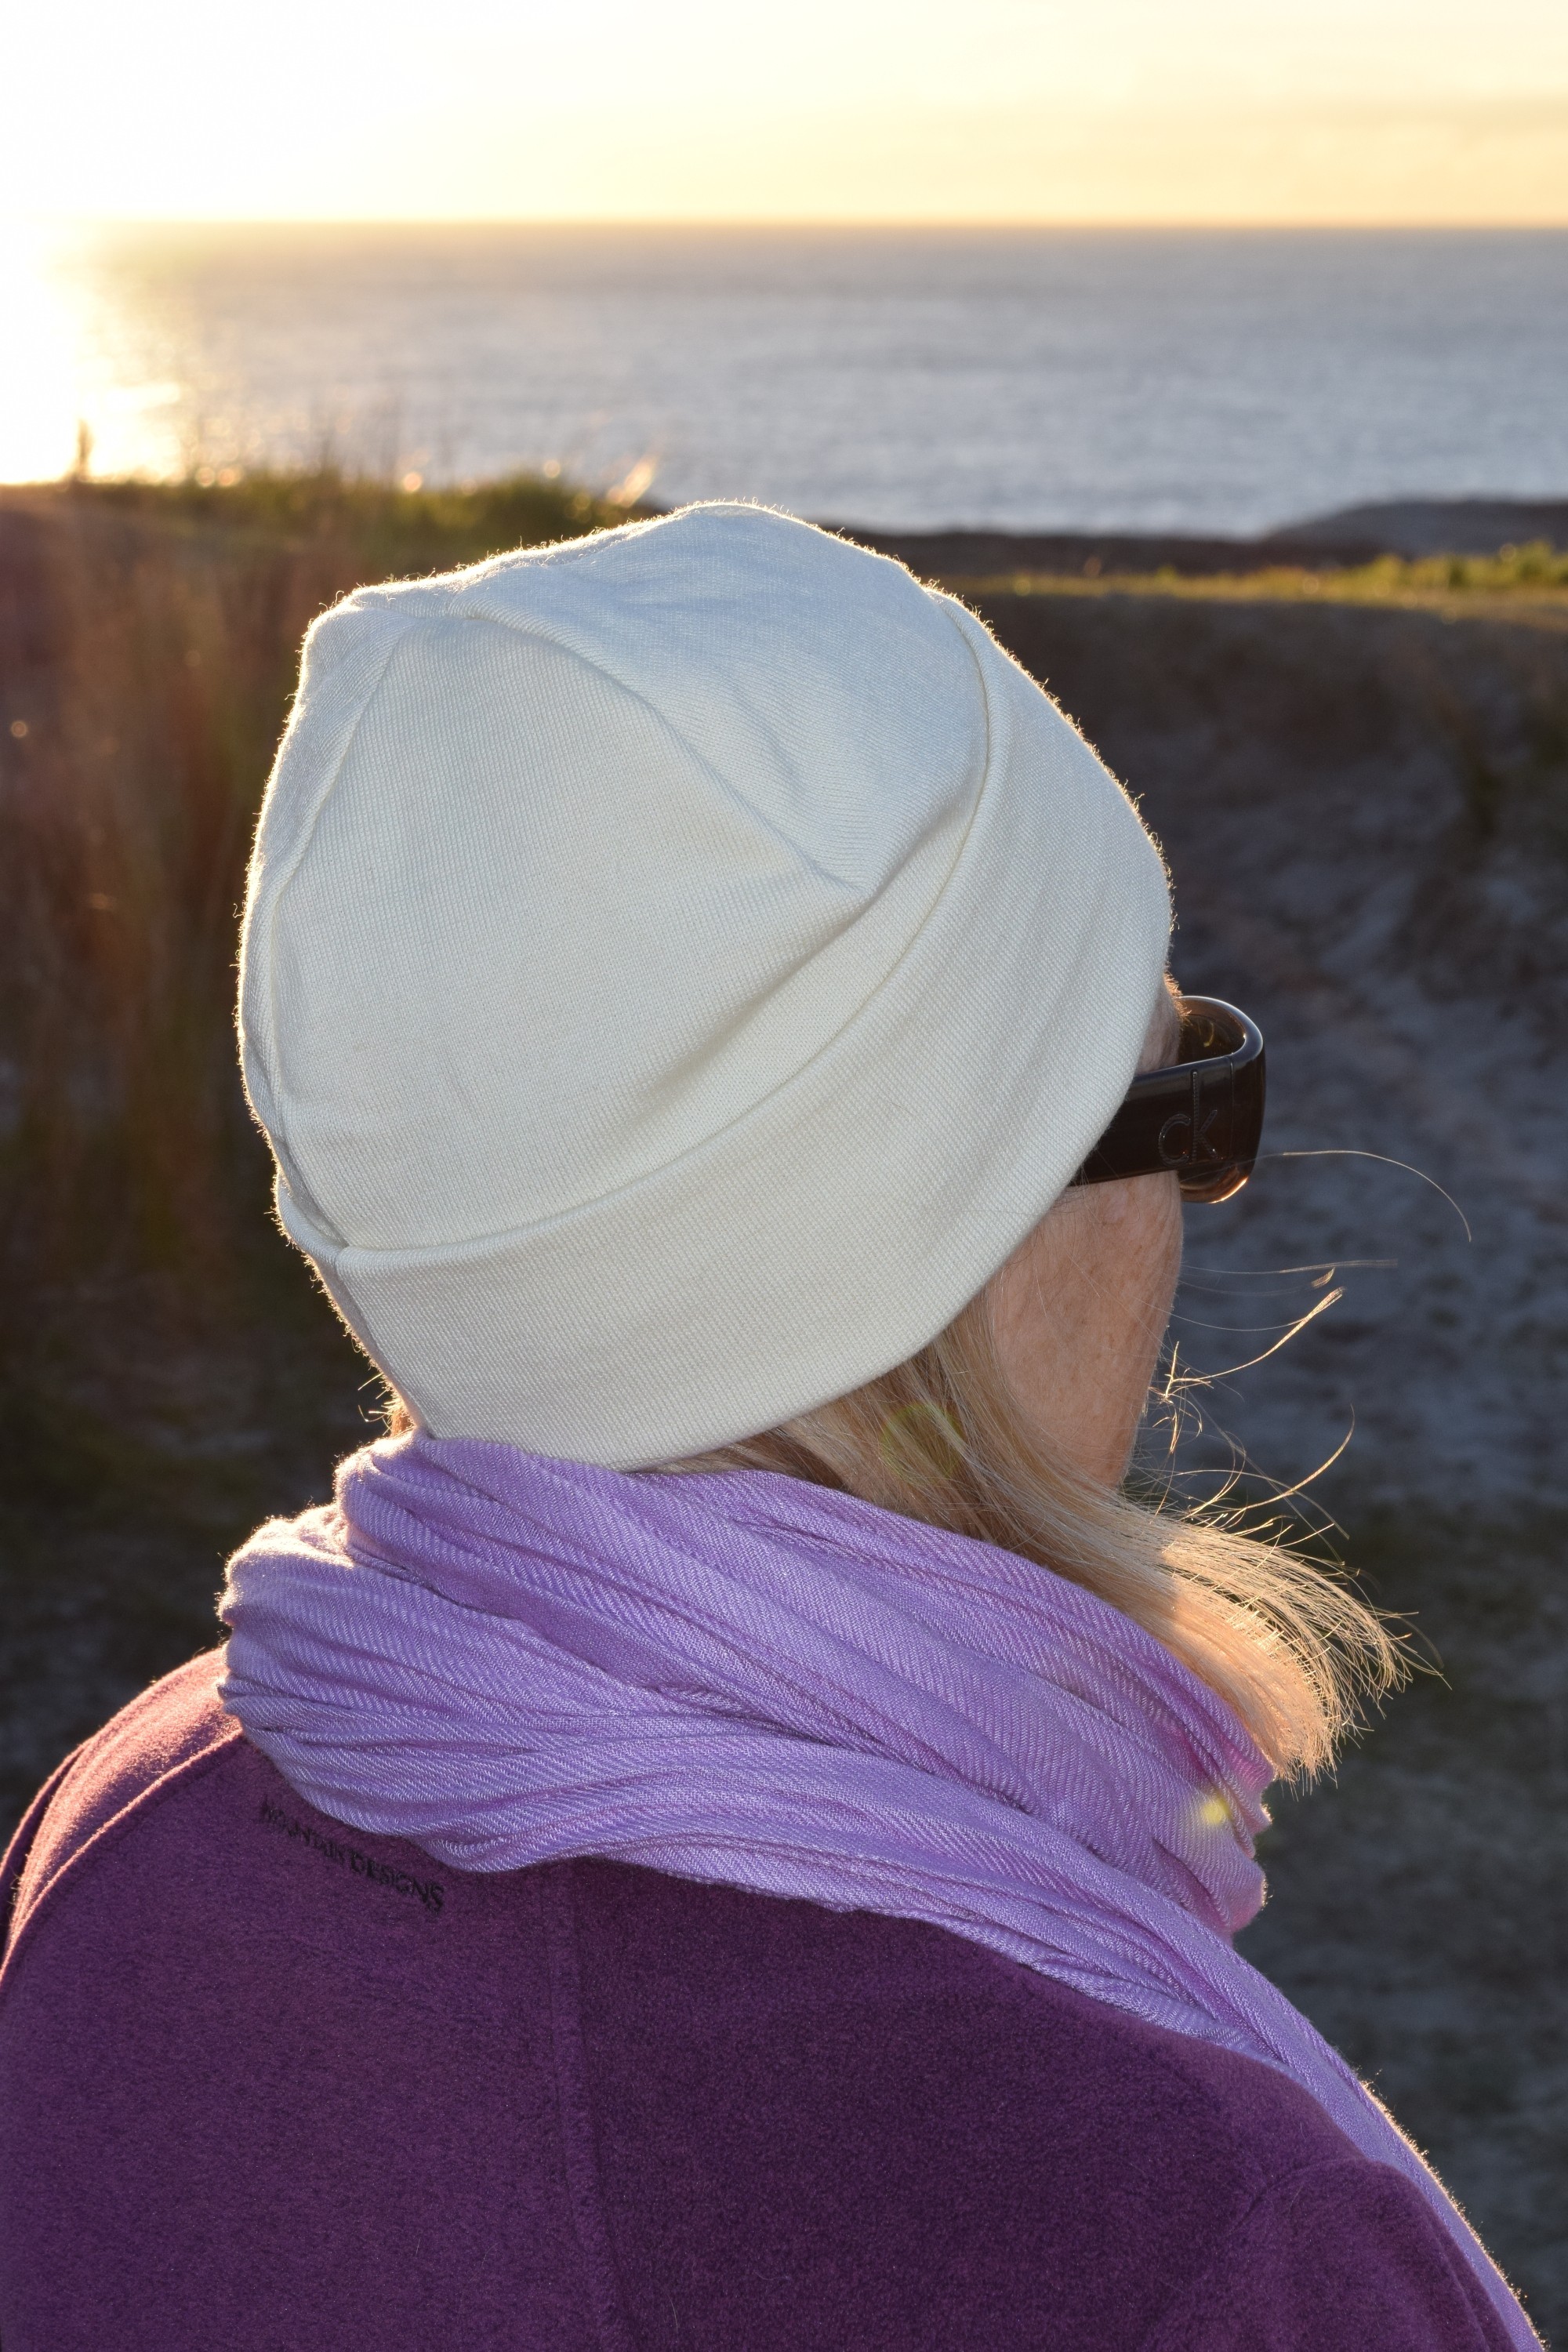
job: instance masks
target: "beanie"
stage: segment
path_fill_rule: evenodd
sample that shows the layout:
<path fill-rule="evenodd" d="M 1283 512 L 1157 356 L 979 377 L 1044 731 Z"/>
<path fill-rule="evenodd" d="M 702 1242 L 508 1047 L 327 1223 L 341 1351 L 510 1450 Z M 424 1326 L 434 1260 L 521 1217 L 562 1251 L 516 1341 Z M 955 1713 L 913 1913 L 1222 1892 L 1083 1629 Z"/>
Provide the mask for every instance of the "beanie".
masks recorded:
<path fill-rule="evenodd" d="M 488 1439 L 619 1469 L 647 1466 L 752 1434 L 858 1386 L 924 1346 L 982 1286 L 1057 1198 L 1109 1121 L 1133 1075 L 1166 954 L 1169 906 L 1162 861 L 1125 794 L 1069 722 L 967 609 L 893 562 L 775 511 L 712 503 L 430 579 L 361 589 L 317 620 L 260 819 L 243 925 L 239 1025 L 247 1090 L 277 1158 L 277 1210 L 363 1348 L 434 1435 Z"/>

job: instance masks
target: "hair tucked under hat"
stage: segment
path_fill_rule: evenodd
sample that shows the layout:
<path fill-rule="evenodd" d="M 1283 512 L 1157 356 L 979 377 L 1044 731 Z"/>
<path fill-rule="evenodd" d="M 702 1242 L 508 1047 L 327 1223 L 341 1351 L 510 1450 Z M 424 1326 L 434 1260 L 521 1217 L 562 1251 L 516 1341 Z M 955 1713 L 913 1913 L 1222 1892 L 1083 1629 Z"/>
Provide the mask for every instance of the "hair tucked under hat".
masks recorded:
<path fill-rule="evenodd" d="M 240 1028 L 248 1094 L 278 1156 L 279 1214 L 367 1349 L 434 1434 L 503 1439 L 539 1452 L 630 1468 L 727 1443 L 817 1406 L 905 1360 L 951 1321 L 1051 1204 L 1107 1122 L 1132 1075 L 1165 955 L 1169 913 L 1162 861 L 1125 795 L 1072 726 L 966 610 L 892 562 L 764 509 L 715 505 L 426 581 L 361 590 L 317 622 L 262 817 L 246 908 Z"/>

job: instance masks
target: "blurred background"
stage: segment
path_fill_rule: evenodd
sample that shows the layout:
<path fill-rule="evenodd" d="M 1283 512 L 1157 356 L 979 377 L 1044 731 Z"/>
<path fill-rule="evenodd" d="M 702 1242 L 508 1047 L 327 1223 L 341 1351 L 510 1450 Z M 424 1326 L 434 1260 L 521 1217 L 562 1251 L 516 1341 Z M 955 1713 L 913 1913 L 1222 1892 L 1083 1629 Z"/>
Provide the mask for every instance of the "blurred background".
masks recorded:
<path fill-rule="evenodd" d="M 1182 1499 L 1288 1521 L 1409 1622 L 1426 1667 L 1316 1792 L 1281 1795 L 1265 1848 L 1272 1895 L 1245 1947 L 1393 2102 L 1557 2338 L 1568 2343 L 1568 1609 L 1563 1520 L 1568 1327 L 1568 15 L 1552 0 L 1105 1 L 1091 13 L 1044 0 L 803 0 L 784 13 L 694 0 L 365 7 L 338 0 L 226 10 L 61 1 L 10 21 L 0 212 L 0 1790 L 7 1825 L 57 1761 L 148 1679 L 210 1643 L 224 1556 L 259 1517 L 324 1496 L 333 1460 L 375 1428 L 379 1389 L 268 1221 L 266 1161 L 238 1095 L 230 1031 L 236 921 L 250 833 L 308 620 L 343 590 L 711 496 L 763 499 L 889 550 L 974 604 L 1140 796 L 1176 877 L 1178 976 L 1253 1011 L 1269 1037 L 1272 1108 L 1258 1176 L 1236 1203 L 1190 1213 L 1187 1269 L 1141 1475 Z"/>

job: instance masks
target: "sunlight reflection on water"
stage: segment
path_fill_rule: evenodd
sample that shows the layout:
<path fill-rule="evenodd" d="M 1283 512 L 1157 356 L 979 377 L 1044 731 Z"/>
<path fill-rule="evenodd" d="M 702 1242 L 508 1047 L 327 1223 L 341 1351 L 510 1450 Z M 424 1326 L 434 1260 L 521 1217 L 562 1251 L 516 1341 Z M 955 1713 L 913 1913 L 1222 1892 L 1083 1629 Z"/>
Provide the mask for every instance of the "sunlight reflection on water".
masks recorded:
<path fill-rule="evenodd" d="M 1559 232 L 1335 233 L 353 227 L 147 229 L 80 234 L 44 255 L 12 242 L 0 260 L 10 357 L 0 414 L 0 479 L 39 478 L 69 465 L 79 415 L 92 433 L 96 472 L 170 474 L 198 464 L 310 463 L 326 454 L 382 473 L 454 480 L 550 462 L 598 484 L 654 462 L 656 498 L 751 495 L 811 514 L 926 527 L 953 522 L 1248 530 L 1375 496 L 1568 493 L 1568 235 Z"/>

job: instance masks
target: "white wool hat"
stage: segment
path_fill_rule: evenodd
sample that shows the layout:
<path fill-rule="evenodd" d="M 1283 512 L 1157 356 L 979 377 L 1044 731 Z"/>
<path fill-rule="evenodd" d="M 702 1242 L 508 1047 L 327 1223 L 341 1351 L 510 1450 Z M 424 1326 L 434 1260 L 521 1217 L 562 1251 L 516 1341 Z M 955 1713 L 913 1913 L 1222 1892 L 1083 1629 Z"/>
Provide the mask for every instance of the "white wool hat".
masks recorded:
<path fill-rule="evenodd" d="M 989 1278 L 1062 1190 L 1119 1104 L 1135 1067 L 1165 957 L 1170 913 L 1162 861 L 1124 793 L 1071 725 L 966 609 L 889 562 L 773 511 L 710 505 L 437 578 L 356 591 L 310 628 L 298 698 L 265 799 L 244 920 L 240 1034 L 247 1092 L 278 1158 L 278 1212 L 367 1351 L 429 1429 L 617 1467 L 645 1466 L 752 1433 L 853 1389 L 927 1343 Z"/>

